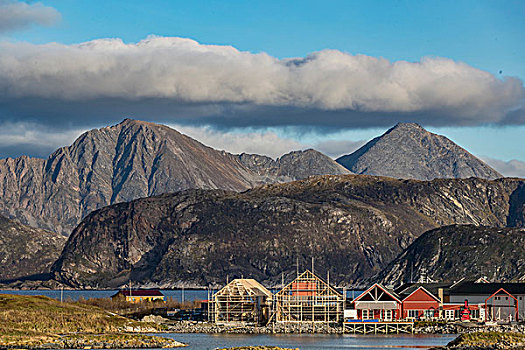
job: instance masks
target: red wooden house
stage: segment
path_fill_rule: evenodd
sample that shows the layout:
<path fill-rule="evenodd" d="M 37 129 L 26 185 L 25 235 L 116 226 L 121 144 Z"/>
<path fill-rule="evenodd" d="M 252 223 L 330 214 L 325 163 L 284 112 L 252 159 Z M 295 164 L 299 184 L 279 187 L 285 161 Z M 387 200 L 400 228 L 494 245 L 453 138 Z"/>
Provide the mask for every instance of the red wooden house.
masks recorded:
<path fill-rule="evenodd" d="M 402 319 L 411 318 L 419 320 L 435 318 L 439 317 L 440 300 L 430 292 L 423 287 L 420 286 L 402 300 Z"/>

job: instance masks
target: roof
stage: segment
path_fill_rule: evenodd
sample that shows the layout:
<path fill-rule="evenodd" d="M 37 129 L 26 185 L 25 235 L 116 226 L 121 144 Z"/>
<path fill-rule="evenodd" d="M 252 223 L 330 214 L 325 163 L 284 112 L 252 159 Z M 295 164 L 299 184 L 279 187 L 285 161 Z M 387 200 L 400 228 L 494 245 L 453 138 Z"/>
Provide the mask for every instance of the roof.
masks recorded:
<path fill-rule="evenodd" d="M 448 283 L 442 282 L 444 283 L 408 283 L 398 287 L 395 291 L 399 296 L 405 297 L 411 294 L 415 291 L 420 287 L 422 287 L 435 296 L 438 296 L 439 292 L 439 289 L 447 290 L 453 283 Z"/>
<path fill-rule="evenodd" d="M 396 299 L 397 302 L 401 303 L 401 298 L 391 289 L 385 287 L 377 283 L 373 285 L 373 286 L 369 288 L 353 300 L 353 302 L 357 302 L 358 301 L 367 294 L 371 291 L 376 287 L 382 290 L 386 293 L 388 294 L 395 299 Z"/>
<path fill-rule="evenodd" d="M 410 297 L 414 294 L 419 290 L 421 290 L 423 291 L 437 302 L 441 302 L 441 300 L 432 293 L 425 288 L 426 287 L 420 286 L 411 293 L 404 298 L 403 301 L 407 300 Z"/>
<path fill-rule="evenodd" d="M 342 294 L 337 289 L 333 287 L 325 280 L 314 273 L 307 269 L 298 276 L 291 282 L 284 287 L 275 294 L 278 295 L 286 295 L 290 290 L 294 290 L 292 287 L 298 283 L 316 283 L 316 288 L 322 288 L 320 289 L 326 288 L 326 291 L 331 295 L 338 296 L 336 297 L 343 298 Z"/>
<path fill-rule="evenodd" d="M 463 282 L 454 287 L 450 289 L 449 294 L 452 295 L 490 295 L 502 288 L 511 294 L 516 295 L 520 294 L 525 296 L 525 283 L 483 283 L 467 282 Z"/>
<path fill-rule="evenodd" d="M 226 295 L 231 294 L 242 295 L 261 296 L 272 297 L 273 295 L 271 292 L 257 281 L 253 279 L 235 279 L 230 282 L 224 287 L 214 295 Z"/>
<path fill-rule="evenodd" d="M 163 297 L 164 295 L 158 290 L 121 290 L 112 296 L 115 296 L 121 294 L 127 297 L 129 296 L 138 297 L 147 297 L 156 296 Z"/>

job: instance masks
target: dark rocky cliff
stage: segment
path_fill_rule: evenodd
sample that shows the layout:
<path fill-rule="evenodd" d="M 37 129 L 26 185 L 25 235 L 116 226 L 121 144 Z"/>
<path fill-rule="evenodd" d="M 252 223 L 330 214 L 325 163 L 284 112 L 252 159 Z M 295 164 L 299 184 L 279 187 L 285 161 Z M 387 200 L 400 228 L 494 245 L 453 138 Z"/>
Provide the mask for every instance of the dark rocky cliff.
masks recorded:
<path fill-rule="evenodd" d="M 414 123 L 400 123 L 381 136 L 372 140 L 351 154 L 339 157 L 336 161 L 354 173 L 408 179 L 431 180 L 437 178 L 461 178 L 476 177 L 490 179 L 494 179 L 502 177 L 498 172 L 444 136 L 439 135 L 428 132 L 419 125 Z"/>
<path fill-rule="evenodd" d="M 66 238 L 56 233 L 30 227 L 23 225 L 16 221 L 0 216 L 0 281 L 26 276 L 48 273 L 51 265 L 59 256 L 66 241 Z"/>
<path fill-rule="evenodd" d="M 244 157 L 213 149 L 166 126 L 127 119 L 118 125 L 89 131 L 80 136 L 71 146 L 58 149 L 46 160 L 24 157 L 0 160 L 0 214 L 10 218 L 15 218 L 23 223 L 68 235 L 84 216 L 94 210 L 111 204 L 164 193 L 174 192 L 189 188 L 245 190 L 259 184 L 300 179 L 310 175 L 327 174 L 344 174 L 350 172 L 330 158 L 315 151 L 296 152 L 282 157 L 280 161 L 269 160 L 273 165 L 262 174 L 243 162 Z M 294 159 L 292 170 L 284 159 Z"/>
<path fill-rule="evenodd" d="M 525 278 L 525 228 L 508 228 L 465 225 L 453 225 L 438 228 L 424 233 L 382 271 L 370 280 L 388 284 L 399 285 L 406 282 L 416 281 L 423 276 L 435 281 L 457 281 L 462 278 L 473 279 L 485 277 L 492 281 L 505 281 L 516 280 Z"/>
<path fill-rule="evenodd" d="M 279 283 L 283 271 L 287 276 L 295 273 L 297 258 L 302 267 L 309 266 L 311 257 L 316 258 L 316 271 L 323 273 L 330 271 L 331 281 L 350 284 L 376 274 L 423 232 L 443 225 L 470 224 L 503 227 L 510 225 L 523 225 L 523 188 L 525 180 L 515 179 L 484 180 L 478 179 L 443 179 L 431 181 L 401 180 L 368 176 L 345 175 L 313 177 L 301 181 L 260 187 L 241 193 L 217 190 L 192 190 L 142 199 L 110 206 L 92 213 L 75 229 L 53 271 L 57 279 L 75 286 L 120 286 L 131 277 L 136 283 L 165 286 L 222 284 L 228 278 L 249 276 L 268 283 Z"/>

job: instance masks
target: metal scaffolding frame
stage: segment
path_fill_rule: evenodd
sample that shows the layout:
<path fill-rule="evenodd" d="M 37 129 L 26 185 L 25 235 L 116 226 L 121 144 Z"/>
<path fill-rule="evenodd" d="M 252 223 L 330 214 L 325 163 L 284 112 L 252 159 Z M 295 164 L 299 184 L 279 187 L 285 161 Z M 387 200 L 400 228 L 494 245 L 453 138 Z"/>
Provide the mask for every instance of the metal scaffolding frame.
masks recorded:
<path fill-rule="evenodd" d="M 310 271 L 306 270 L 290 283 L 274 295 L 274 314 L 276 322 L 287 323 L 298 323 L 302 322 L 323 323 L 340 323 L 343 318 L 343 308 L 344 300 L 343 295 L 323 280 Z"/>

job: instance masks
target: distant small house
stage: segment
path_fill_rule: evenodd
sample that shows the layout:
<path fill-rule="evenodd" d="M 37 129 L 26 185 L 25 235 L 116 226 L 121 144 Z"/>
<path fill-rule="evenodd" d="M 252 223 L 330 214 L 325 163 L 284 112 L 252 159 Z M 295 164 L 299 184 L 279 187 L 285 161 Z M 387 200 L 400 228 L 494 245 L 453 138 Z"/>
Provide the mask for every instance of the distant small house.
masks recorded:
<path fill-rule="evenodd" d="M 139 303 L 137 302 L 147 301 L 164 302 L 165 298 L 163 294 L 158 290 L 121 290 L 115 294 L 111 297 L 113 300 L 124 299 L 128 302 Z"/>

